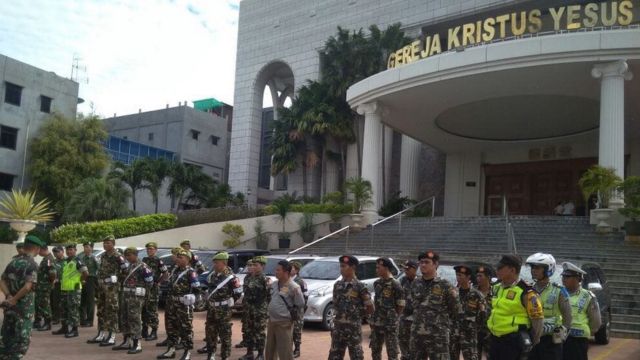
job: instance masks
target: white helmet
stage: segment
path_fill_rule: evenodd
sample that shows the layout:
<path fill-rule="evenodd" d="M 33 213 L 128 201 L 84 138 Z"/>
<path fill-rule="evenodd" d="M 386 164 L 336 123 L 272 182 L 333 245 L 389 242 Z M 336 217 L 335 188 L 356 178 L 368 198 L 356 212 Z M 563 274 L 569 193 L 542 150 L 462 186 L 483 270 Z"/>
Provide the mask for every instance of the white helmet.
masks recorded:
<path fill-rule="evenodd" d="M 527 258 L 526 263 L 528 265 L 535 265 L 546 266 L 545 273 L 547 277 L 551 277 L 554 273 L 556 267 L 556 263 L 555 259 L 551 254 L 541 253 L 535 253 Z"/>

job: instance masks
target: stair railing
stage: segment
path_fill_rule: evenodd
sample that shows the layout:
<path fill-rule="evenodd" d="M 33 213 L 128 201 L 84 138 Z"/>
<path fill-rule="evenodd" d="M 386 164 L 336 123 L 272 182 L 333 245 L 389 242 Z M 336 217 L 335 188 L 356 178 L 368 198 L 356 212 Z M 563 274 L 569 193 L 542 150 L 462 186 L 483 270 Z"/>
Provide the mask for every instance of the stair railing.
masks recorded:
<path fill-rule="evenodd" d="M 503 206 L 503 214 L 505 218 L 505 224 L 506 228 L 505 230 L 506 236 L 508 253 L 517 254 L 517 248 L 514 230 L 513 224 L 511 222 L 509 218 L 508 200 L 506 195 L 502 195 Z"/>
<path fill-rule="evenodd" d="M 371 245 L 373 248 L 374 239 L 375 235 L 374 234 L 376 226 L 394 218 L 398 217 L 398 233 L 401 233 L 402 229 L 402 220 L 403 214 L 409 211 L 414 209 L 419 206 L 431 202 L 431 217 L 433 218 L 435 215 L 435 205 L 436 197 L 432 196 L 417 203 L 403 210 L 392 215 L 382 219 L 372 224 L 370 229 Z"/>
<path fill-rule="evenodd" d="M 343 232 L 346 232 L 345 248 L 345 252 L 348 252 L 349 238 L 350 231 L 350 227 L 349 225 L 320 238 L 312 242 L 289 252 L 288 254 L 294 254 L 310 246 L 320 242 L 333 236 L 339 234 Z"/>

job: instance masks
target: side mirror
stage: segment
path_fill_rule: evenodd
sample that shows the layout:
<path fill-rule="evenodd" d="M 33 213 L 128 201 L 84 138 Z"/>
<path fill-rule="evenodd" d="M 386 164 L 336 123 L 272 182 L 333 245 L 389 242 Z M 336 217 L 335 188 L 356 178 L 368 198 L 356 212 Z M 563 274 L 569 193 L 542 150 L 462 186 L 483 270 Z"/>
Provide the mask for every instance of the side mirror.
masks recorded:
<path fill-rule="evenodd" d="M 603 288 L 601 284 L 597 282 L 593 282 L 595 283 L 588 283 L 588 287 L 587 285 L 588 290 L 593 291 L 599 291 L 603 290 Z"/>

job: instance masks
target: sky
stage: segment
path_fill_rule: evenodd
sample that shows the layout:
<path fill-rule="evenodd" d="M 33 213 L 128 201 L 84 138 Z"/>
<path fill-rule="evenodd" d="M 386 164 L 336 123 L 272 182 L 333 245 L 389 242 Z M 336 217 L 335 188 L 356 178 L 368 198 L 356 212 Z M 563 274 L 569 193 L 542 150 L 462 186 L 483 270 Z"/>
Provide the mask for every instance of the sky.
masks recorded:
<path fill-rule="evenodd" d="M 213 97 L 230 104 L 233 100 L 239 0 L 29 0 L 11 1 L 0 1 L 0 53 L 70 79 L 74 57 L 79 57 L 80 70 L 77 77 L 80 87 L 80 97 L 86 101 L 78 107 L 78 112 L 93 112 L 104 117 L 164 108 L 166 104 L 176 106 L 181 102 Z"/>

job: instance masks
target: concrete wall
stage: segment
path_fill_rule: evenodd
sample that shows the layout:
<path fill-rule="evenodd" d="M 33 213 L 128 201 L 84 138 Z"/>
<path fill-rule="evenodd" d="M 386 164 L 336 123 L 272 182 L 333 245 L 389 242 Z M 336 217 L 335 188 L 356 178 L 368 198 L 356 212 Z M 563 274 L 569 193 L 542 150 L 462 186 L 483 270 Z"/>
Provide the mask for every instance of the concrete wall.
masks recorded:
<path fill-rule="evenodd" d="M 453 217 L 478 216 L 480 213 L 480 196 L 482 185 L 482 178 L 481 169 L 482 157 L 480 153 L 470 153 L 466 154 L 448 154 L 446 159 L 445 186 L 444 216 Z"/>

